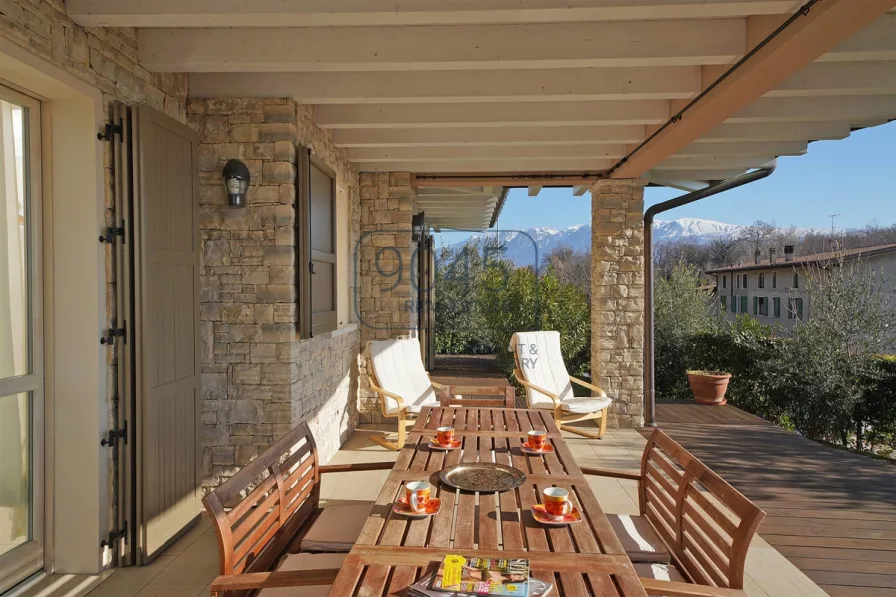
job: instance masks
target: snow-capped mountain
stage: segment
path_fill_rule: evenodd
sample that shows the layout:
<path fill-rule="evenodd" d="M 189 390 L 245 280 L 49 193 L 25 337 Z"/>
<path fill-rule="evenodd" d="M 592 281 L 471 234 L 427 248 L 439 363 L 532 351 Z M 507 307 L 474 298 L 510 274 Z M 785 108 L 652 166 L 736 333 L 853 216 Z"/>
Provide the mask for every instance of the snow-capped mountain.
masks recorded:
<path fill-rule="evenodd" d="M 562 246 L 578 251 L 591 251 L 591 226 L 586 224 L 562 229 L 536 227 L 522 231 L 491 231 L 487 234 L 497 237 L 505 249 L 505 256 L 518 266 L 531 265 L 555 249 Z M 654 242 L 659 243 L 686 238 L 700 242 L 707 242 L 718 236 L 737 233 L 743 227 L 709 220 L 694 218 L 681 218 L 674 220 L 656 220 L 654 224 Z M 464 243 L 458 243 L 455 247 Z"/>

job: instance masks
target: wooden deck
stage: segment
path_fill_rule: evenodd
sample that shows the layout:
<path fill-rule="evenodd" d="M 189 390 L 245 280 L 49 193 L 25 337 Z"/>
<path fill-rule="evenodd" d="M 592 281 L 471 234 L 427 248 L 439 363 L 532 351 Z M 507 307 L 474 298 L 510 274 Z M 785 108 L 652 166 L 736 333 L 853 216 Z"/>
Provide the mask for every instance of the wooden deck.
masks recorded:
<path fill-rule="evenodd" d="M 732 406 L 716 407 L 682 403 L 657 403 L 657 421 L 661 428 L 766 511 L 768 515 L 758 533 L 832 597 L 896 597 L 896 464 L 882 461 L 823 445 L 782 429 Z"/>

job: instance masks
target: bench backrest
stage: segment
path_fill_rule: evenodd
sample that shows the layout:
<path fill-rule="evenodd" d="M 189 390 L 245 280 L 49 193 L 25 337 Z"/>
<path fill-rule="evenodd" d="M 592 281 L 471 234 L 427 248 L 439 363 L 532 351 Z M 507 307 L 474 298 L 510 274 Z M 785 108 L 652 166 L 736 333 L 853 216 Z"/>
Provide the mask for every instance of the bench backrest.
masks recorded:
<path fill-rule="evenodd" d="M 679 567 L 695 584 L 742 589 L 746 556 L 752 538 L 765 515 L 763 511 L 662 431 L 655 429 L 643 453 L 641 466 L 642 478 L 639 484 L 640 512 L 646 517 L 669 548 Z"/>
<path fill-rule="evenodd" d="M 268 571 L 283 553 L 296 533 L 319 506 L 320 474 L 315 442 L 306 423 L 302 423 L 283 437 L 232 477 L 203 498 L 203 502 L 215 526 L 219 543 L 221 562 L 221 571 L 223 575 Z"/>

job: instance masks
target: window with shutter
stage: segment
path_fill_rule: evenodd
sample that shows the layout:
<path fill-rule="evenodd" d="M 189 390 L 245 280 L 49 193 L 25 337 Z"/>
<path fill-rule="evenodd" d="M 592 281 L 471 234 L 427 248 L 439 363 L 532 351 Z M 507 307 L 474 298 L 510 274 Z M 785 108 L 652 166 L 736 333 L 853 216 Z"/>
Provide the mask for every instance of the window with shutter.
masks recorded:
<path fill-rule="evenodd" d="M 299 308 L 299 332 L 301 337 L 308 338 L 335 330 L 338 324 L 337 311 L 337 217 L 335 176 L 329 168 L 311 156 L 310 151 L 306 148 L 299 151 L 299 188 L 297 194 L 297 284 Z"/>

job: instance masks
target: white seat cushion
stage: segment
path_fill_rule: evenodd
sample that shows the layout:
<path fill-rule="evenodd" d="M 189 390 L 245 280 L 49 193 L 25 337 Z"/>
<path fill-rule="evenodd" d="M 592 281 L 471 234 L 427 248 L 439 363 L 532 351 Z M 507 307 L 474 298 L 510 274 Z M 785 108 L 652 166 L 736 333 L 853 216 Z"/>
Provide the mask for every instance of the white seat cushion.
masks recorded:
<path fill-rule="evenodd" d="M 573 414 L 585 414 L 598 412 L 608 407 L 614 401 L 608 397 L 587 398 L 589 397 L 575 397 L 562 402 L 563 412 Z M 535 408 L 549 409 L 553 410 L 553 403 L 539 403 Z"/>
<path fill-rule="evenodd" d="M 572 384 L 562 356 L 559 331 L 537 331 L 535 332 L 518 332 L 513 335 L 509 349 L 517 354 L 517 362 L 525 380 L 556 395 L 562 404 L 563 411 L 572 414 L 587 414 L 601 411 L 612 403 L 612 399 L 607 397 L 575 397 Z M 554 401 L 548 396 L 531 388 L 526 388 L 529 408 L 555 409 Z"/>
<path fill-rule="evenodd" d="M 288 554 L 275 569 L 279 571 L 314 570 L 340 569 L 343 565 L 346 554 Z M 256 597 L 327 597 L 332 585 L 321 585 L 317 586 L 269 588 L 261 590 Z"/>
<path fill-rule="evenodd" d="M 560 343 L 560 334 L 556 331 L 536 331 L 534 332 L 518 332 L 513 335 L 509 349 L 516 353 L 519 369 L 526 381 L 556 395 L 562 402 L 574 397 L 572 386 L 563 360 Z M 530 388 L 526 388 L 528 403 L 531 408 L 554 408 L 554 401 L 544 394 Z"/>
<path fill-rule="evenodd" d="M 302 540 L 300 548 L 302 552 L 349 552 L 355 544 L 372 509 L 373 504 L 368 502 L 357 504 L 336 504 L 325 507 L 322 512 L 312 525 Z"/>
<path fill-rule="evenodd" d="M 614 531 L 630 559 L 635 563 L 651 563 L 668 564 L 671 560 L 671 555 L 646 518 L 641 516 L 621 515 L 607 515 Z"/>
<path fill-rule="evenodd" d="M 689 582 L 672 564 L 649 564 L 643 563 L 641 564 L 634 564 L 634 568 L 640 578 L 647 578 L 662 581 L 667 581 L 685 583 Z M 666 597 L 665 595 L 654 593 L 650 593 L 647 597 Z"/>
<path fill-rule="evenodd" d="M 369 345 L 370 364 L 379 387 L 401 397 L 411 413 L 419 413 L 424 406 L 439 406 L 439 399 L 433 387 L 422 361 L 420 345 L 418 339 L 397 339 L 399 340 L 372 341 Z M 393 415 L 399 412 L 397 400 L 385 396 L 386 415 Z"/>
<path fill-rule="evenodd" d="M 562 401 L 562 407 L 563 411 L 573 414 L 585 414 L 598 412 L 610 406 L 612 399 L 608 397 L 589 398 L 585 397 L 577 397 Z"/>

